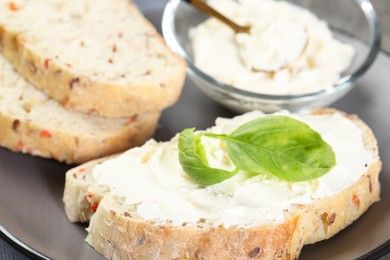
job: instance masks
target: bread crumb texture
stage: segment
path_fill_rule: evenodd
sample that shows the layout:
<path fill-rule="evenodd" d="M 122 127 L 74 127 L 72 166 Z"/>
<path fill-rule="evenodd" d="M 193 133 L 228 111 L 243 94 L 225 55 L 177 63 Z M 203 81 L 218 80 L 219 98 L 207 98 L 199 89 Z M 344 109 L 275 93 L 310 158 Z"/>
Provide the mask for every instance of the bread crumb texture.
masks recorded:
<path fill-rule="evenodd" d="M 160 115 L 159 111 L 126 118 L 111 118 L 89 115 L 65 108 L 29 83 L 20 75 L 14 71 L 10 63 L 1 56 L 0 58 L 0 145 L 17 152 L 22 152 L 52 158 L 70 163 L 78 163 L 125 150 L 136 145 L 140 145 L 148 139 L 153 133 Z"/>
<path fill-rule="evenodd" d="M 135 115 L 144 112 L 159 111 L 175 103 L 181 92 L 185 75 L 185 63 L 167 47 L 162 38 L 151 24 L 142 15 L 129 0 L 88 0 L 76 1 L 54 0 L 0 0 L 0 50 L 26 78 L 49 95 L 66 106 L 87 113 L 118 117 Z"/>

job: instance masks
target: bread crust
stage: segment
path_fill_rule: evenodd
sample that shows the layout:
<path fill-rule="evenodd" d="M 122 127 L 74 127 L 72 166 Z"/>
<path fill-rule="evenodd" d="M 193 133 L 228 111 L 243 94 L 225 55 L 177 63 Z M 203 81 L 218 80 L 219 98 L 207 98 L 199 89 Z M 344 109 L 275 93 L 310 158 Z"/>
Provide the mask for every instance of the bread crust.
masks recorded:
<path fill-rule="evenodd" d="M 108 118 L 84 114 L 64 108 L 27 82 L 22 76 L 15 72 L 7 60 L 0 55 L 0 145 L 13 151 L 26 153 L 69 163 L 82 163 L 97 158 L 124 151 L 132 147 L 141 145 L 153 134 L 160 116 L 160 112 L 151 112 L 125 118 Z"/>
<path fill-rule="evenodd" d="M 311 244 L 331 237 L 349 225 L 363 214 L 374 203 L 380 200 L 380 185 L 378 180 L 378 176 L 381 168 L 381 162 L 378 161 L 369 166 L 366 173 L 361 176 L 360 179 L 351 186 L 341 192 L 329 197 L 312 202 L 315 210 L 315 216 L 316 222 L 314 230 L 312 231 L 305 242 L 305 244 Z"/>
<path fill-rule="evenodd" d="M 316 223 L 315 228 L 309 236 L 305 244 L 311 244 L 331 237 L 349 225 L 363 214 L 374 203 L 380 200 L 380 191 L 379 174 L 383 163 L 379 160 L 367 166 L 367 170 L 360 178 L 360 179 L 351 186 L 335 195 L 314 201 L 313 205 L 315 209 Z M 379 156 L 378 151 L 377 141 L 371 129 L 356 115 L 349 115 L 337 110 L 328 108 L 314 111 L 313 114 L 330 114 L 338 112 L 343 114 L 354 122 L 363 132 L 363 139 L 365 147 L 371 151 L 374 156 Z"/>
<path fill-rule="evenodd" d="M 127 208 L 125 203 L 120 203 L 121 199 L 112 197 L 106 189 L 97 189 L 91 185 L 88 176 L 84 178 L 83 189 L 88 192 L 95 191 L 98 206 L 95 213 L 84 213 L 85 208 L 91 210 L 90 200 L 84 199 L 82 208 L 75 200 L 70 201 L 71 196 L 64 196 L 64 201 L 67 208 L 78 209 L 68 216 L 71 221 L 87 221 L 91 219 L 88 230 L 89 234 L 86 241 L 107 258 L 112 259 L 204 259 L 212 258 L 219 259 L 293 259 L 297 258 L 303 245 L 312 243 L 329 238 L 350 224 L 364 213 L 370 205 L 379 200 L 380 188 L 378 177 L 381 167 L 381 161 L 379 160 L 367 166 L 367 170 L 354 184 L 342 191 L 330 197 L 319 199 L 308 205 L 296 205 L 296 209 L 286 213 L 286 221 L 281 224 L 271 224 L 258 227 L 249 227 L 243 228 L 235 227 L 227 228 L 211 226 L 204 223 L 194 226 L 178 226 L 155 223 L 139 219 Z M 374 155 L 378 155 L 376 139 L 367 125 L 356 116 L 344 114 L 362 129 L 366 148 L 370 149 Z M 74 180 L 70 180 L 65 189 L 65 194 L 76 194 L 75 190 L 81 191 L 72 199 L 77 197 L 79 201 L 86 196 Z M 323 109 L 312 112 L 316 114 L 329 114 L 341 112 L 333 109 Z M 77 179 L 76 169 L 70 170 L 67 174 L 67 183 L 69 178 Z M 97 162 L 92 162 L 86 166 L 89 172 Z"/>
<path fill-rule="evenodd" d="M 123 126 L 114 133 L 109 133 L 102 135 L 91 134 L 82 136 L 76 132 L 72 132 L 57 128 L 48 129 L 45 125 L 38 124 L 33 121 L 18 119 L 17 117 L 5 114 L 0 111 L 0 145 L 9 149 L 15 152 L 20 152 L 46 158 L 51 158 L 71 164 L 75 163 L 77 164 L 86 162 L 93 159 L 117 153 L 142 144 L 153 135 L 160 116 L 160 112 L 138 115 L 135 121 Z"/>
<path fill-rule="evenodd" d="M 105 187 L 100 187 L 93 182 L 91 178 L 91 173 L 94 167 L 108 159 L 117 156 L 112 154 L 112 156 L 96 159 L 85 163 L 69 170 L 66 174 L 65 185 L 63 199 L 66 215 L 71 222 L 89 222 L 96 209 L 94 205 L 98 206 L 102 198 L 109 190 Z"/>
<path fill-rule="evenodd" d="M 379 186 L 377 181 L 379 164 L 377 163 L 353 185 L 346 190 L 324 200 L 319 200 L 312 205 L 302 205 L 296 209 L 294 217 L 287 216 L 284 223 L 250 228 L 236 228 L 210 227 L 201 225 L 194 227 L 181 227 L 165 225 L 159 225 L 149 221 L 143 221 L 136 218 L 127 217 L 126 211 L 122 210 L 116 206 L 114 211 L 112 205 L 118 205 L 119 198 L 113 199 L 108 195 L 103 197 L 95 214 L 91 220 L 88 230 L 87 242 L 108 259 L 245 259 L 297 259 L 304 244 L 309 244 L 329 238 L 346 227 L 365 212 L 370 205 L 379 199 Z M 371 193 L 368 180 L 376 182 Z M 358 196 L 360 201 L 357 205 L 354 201 L 354 193 Z"/>
<path fill-rule="evenodd" d="M 178 99 L 185 81 L 186 66 L 185 62 L 168 48 L 163 39 L 149 21 L 144 18 L 134 5 L 130 1 L 126 1 L 129 14 L 143 20 L 143 25 L 146 31 L 164 47 L 164 54 L 172 60 L 175 67 L 173 71 L 155 79 L 125 83 L 113 81 L 99 81 L 79 73 L 55 60 L 51 60 L 48 67 L 46 55 L 34 49 L 33 40 L 25 36 L 23 32 L 13 31 L 0 23 L 0 50 L 3 54 L 24 77 L 52 98 L 58 101 L 65 107 L 89 114 L 112 117 L 127 117 L 143 113 L 160 111 L 174 104 Z"/>
<path fill-rule="evenodd" d="M 168 224 L 159 224 L 134 218 L 122 206 L 112 210 L 113 202 L 116 206 L 121 199 L 109 196 L 103 198 L 88 228 L 89 234 L 86 241 L 106 257 L 110 259 L 296 259 L 311 228 L 307 224 L 312 214 L 305 208 L 300 209 L 286 217 L 286 221 L 282 223 L 265 225 L 260 227 L 245 228 L 235 227 L 210 226 L 200 223 L 195 226 L 172 226 Z"/>

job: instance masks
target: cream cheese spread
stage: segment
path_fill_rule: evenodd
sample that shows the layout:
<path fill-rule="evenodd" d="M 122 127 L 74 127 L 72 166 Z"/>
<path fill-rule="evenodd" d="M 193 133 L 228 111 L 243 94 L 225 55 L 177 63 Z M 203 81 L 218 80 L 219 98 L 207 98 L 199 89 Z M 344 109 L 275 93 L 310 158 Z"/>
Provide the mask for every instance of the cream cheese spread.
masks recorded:
<path fill-rule="evenodd" d="M 263 0 L 245 0 L 239 1 L 217 0 L 208 0 L 209 4 L 240 24 L 251 25 L 251 34 L 237 33 L 214 18 L 209 19 L 190 30 L 189 37 L 191 41 L 195 65 L 205 73 L 221 82 L 238 88 L 257 93 L 281 95 L 300 94 L 315 92 L 332 86 L 341 77 L 341 73 L 349 67 L 355 51 L 352 45 L 342 43 L 334 38 L 326 22 L 320 20 L 310 11 L 300 7 L 283 1 Z"/>
<path fill-rule="evenodd" d="M 108 160 L 93 169 L 93 178 L 99 184 L 109 186 L 114 194 L 124 197 L 127 203 L 136 207 L 137 214 L 143 219 L 166 223 L 170 219 L 173 225 L 195 224 L 203 218 L 214 225 L 233 226 L 254 226 L 272 222 L 278 223 L 284 221 L 284 210 L 289 209 L 294 203 L 305 204 L 310 204 L 314 199 L 321 198 L 337 193 L 356 182 L 367 169 L 367 165 L 376 160 L 370 151 L 366 150 L 363 143 L 362 132 L 354 123 L 340 114 L 328 115 L 295 115 L 283 111 L 277 113 L 291 116 L 306 123 L 322 135 L 323 139 L 331 145 L 336 155 L 337 165 L 327 174 L 312 181 L 293 183 L 289 183 L 264 174 L 250 177 L 246 172 L 241 171 L 235 176 L 220 183 L 206 187 L 201 187 L 190 180 L 180 165 L 178 158 L 178 136 L 173 137 L 169 142 L 158 142 L 151 140 L 141 147 L 132 149 L 120 155 L 114 159 Z M 202 141 L 208 152 L 207 156 L 211 166 L 229 169 L 233 167 L 226 155 L 224 143 L 217 139 L 203 137 Z M 266 116 L 261 112 L 255 111 L 230 119 L 218 118 L 215 126 L 206 131 L 217 133 L 230 133 L 243 124 L 256 118 Z"/>

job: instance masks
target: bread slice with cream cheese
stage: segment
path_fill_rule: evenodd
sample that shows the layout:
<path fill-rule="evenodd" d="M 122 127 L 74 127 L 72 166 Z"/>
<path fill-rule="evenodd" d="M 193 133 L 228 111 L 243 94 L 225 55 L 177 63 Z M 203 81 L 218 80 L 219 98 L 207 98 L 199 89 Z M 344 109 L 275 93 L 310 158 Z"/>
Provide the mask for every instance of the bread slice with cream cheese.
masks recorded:
<path fill-rule="evenodd" d="M 167 47 L 162 38 L 151 24 L 142 15 L 130 0 L 85 0 L 77 1 L 55 0 L 0 0 L 0 50 L 11 62 L 18 71 L 37 87 L 66 107 L 90 114 L 114 117 L 128 117 L 142 113 L 160 111 L 176 102 L 181 92 L 185 77 L 185 62 Z"/>
<path fill-rule="evenodd" d="M 219 184 L 203 187 L 192 184 L 186 185 L 188 179 L 180 174 L 176 175 L 167 165 L 178 160 L 174 144 L 171 153 L 160 147 L 169 146 L 169 142 L 157 143 L 153 140 L 146 143 L 143 147 L 130 150 L 124 154 L 104 159 L 93 161 L 70 170 L 66 175 L 66 184 L 63 198 L 67 216 L 71 222 L 89 222 L 87 242 L 106 257 L 112 259 L 130 258 L 139 259 L 206 259 L 210 258 L 223 259 L 293 259 L 298 257 L 302 246 L 329 238 L 350 224 L 365 212 L 371 204 L 379 200 L 380 186 L 378 178 L 381 167 L 376 140 L 368 126 L 355 115 L 348 115 L 334 109 L 321 109 L 310 114 L 311 122 L 315 127 L 320 126 L 324 138 L 329 140 L 338 157 L 335 172 L 331 172 L 317 180 L 291 184 L 268 177 L 240 182 L 239 178 L 233 181 L 227 180 Z M 251 118 L 264 115 L 255 111 L 229 120 L 224 119 L 217 121 L 218 128 L 212 128 L 206 131 L 229 132 L 233 130 L 231 122 L 244 123 Z M 351 144 L 351 154 L 343 158 L 345 143 L 350 140 L 348 134 L 355 138 Z M 131 164 L 126 171 L 135 174 L 119 175 L 118 165 L 123 165 L 126 160 Z M 331 118 L 325 123 L 321 125 L 321 118 Z M 110 184 L 110 178 L 120 180 Z M 154 173 L 150 175 L 143 167 Z M 169 181 L 171 173 L 176 176 Z M 218 158 L 218 149 L 214 154 Z M 341 130 L 345 124 L 348 128 Z M 177 142 L 174 137 L 171 142 Z"/>
<path fill-rule="evenodd" d="M 123 151 L 142 144 L 153 134 L 160 116 L 160 112 L 147 113 L 125 118 L 109 118 L 89 115 L 66 109 L 30 84 L 14 70 L 12 66 L 4 57 L 0 56 L 0 145 L 13 151 L 26 153 L 47 158 L 52 158 L 69 163 L 82 163 L 100 157 Z"/>

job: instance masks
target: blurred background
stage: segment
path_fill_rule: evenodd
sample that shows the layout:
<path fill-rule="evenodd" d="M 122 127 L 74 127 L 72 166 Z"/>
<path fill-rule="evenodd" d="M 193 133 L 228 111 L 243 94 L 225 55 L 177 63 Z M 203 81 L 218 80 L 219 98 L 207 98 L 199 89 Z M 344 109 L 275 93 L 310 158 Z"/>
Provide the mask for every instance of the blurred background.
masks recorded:
<path fill-rule="evenodd" d="M 372 2 L 378 14 L 381 27 L 382 31 L 382 49 L 386 51 L 388 53 L 390 53 L 390 1 L 388 0 L 372 0 Z"/>

